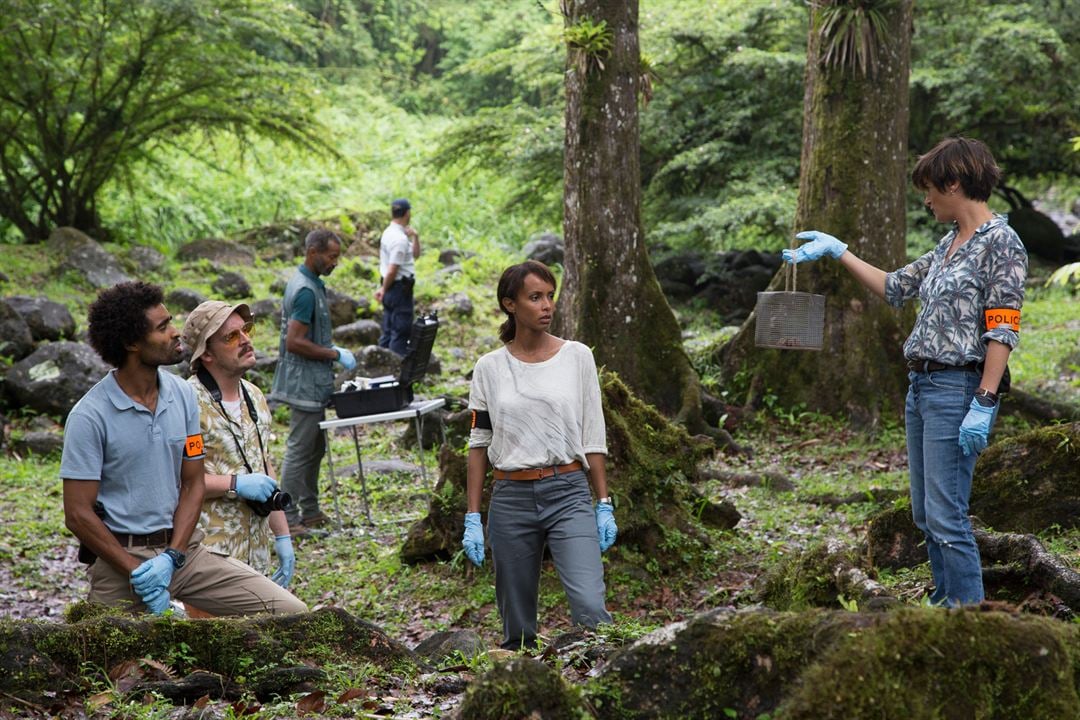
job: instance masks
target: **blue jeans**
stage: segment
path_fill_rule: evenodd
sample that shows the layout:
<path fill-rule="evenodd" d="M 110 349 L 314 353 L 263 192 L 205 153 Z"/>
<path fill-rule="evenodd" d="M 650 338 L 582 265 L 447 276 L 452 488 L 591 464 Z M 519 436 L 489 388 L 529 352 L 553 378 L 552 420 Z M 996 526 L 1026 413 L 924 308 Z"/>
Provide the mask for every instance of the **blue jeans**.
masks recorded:
<path fill-rule="evenodd" d="M 911 372 L 905 411 L 913 518 L 916 525 L 924 533 L 935 586 L 930 599 L 932 603 L 954 606 L 981 602 L 984 597 L 980 559 L 968 512 L 973 472 L 978 455 L 965 456 L 958 442 L 959 429 L 982 377 L 979 373 L 968 370 L 941 370 L 930 372 Z"/>
<path fill-rule="evenodd" d="M 393 283 L 383 297 L 383 311 L 382 334 L 378 343 L 380 347 L 387 348 L 400 356 L 406 355 L 412 327 L 414 310 L 413 287 L 414 281 L 397 280 Z"/>

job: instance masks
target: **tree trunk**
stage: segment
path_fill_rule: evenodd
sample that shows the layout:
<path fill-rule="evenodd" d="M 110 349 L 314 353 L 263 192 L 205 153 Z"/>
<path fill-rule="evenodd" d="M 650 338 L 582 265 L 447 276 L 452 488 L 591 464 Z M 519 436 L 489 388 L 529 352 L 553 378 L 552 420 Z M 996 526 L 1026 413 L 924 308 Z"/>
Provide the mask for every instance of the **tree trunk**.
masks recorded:
<path fill-rule="evenodd" d="M 812 4 L 807 63 L 800 187 L 794 230 L 819 229 L 841 238 L 853 253 L 888 272 L 905 264 L 905 190 L 907 179 L 908 84 L 913 0 L 903 0 L 891 5 L 875 4 L 888 25 L 877 45 L 877 67 L 865 76 L 856 70 L 825 65 L 822 35 L 822 8 L 832 3 Z M 814 410 L 845 414 L 860 424 L 874 424 L 883 412 L 894 417 L 900 412 L 906 390 L 906 371 L 903 365 L 902 344 L 913 319 L 913 308 L 900 313 L 869 293 L 835 261 L 827 259 L 798 268 L 798 290 L 826 295 L 824 342 L 822 352 L 800 352 L 754 349 L 754 314 L 720 353 L 726 377 L 749 371 L 752 403 L 766 393 L 774 393 L 790 404 L 802 402 Z M 783 289 L 783 272 L 774 279 L 770 289 Z"/>
<path fill-rule="evenodd" d="M 568 30 L 583 22 L 605 22 L 611 38 L 611 52 L 591 52 L 569 44 L 566 76 L 564 199 L 565 271 L 553 331 L 591 346 L 598 363 L 614 371 L 642 397 L 695 432 L 703 431 L 699 380 L 682 346 L 680 327 L 661 290 L 647 255 L 640 214 L 641 197 L 638 110 L 640 65 L 637 0 L 564 0 L 563 7 Z"/>

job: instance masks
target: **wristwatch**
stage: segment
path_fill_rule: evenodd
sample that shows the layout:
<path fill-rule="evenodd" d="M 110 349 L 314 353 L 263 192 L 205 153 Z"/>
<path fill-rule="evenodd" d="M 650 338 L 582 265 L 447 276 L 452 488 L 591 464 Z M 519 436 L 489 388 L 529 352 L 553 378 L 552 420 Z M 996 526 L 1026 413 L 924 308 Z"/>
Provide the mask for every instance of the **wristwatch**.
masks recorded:
<path fill-rule="evenodd" d="M 230 476 L 230 488 L 226 491 L 225 496 L 228 499 L 233 500 L 237 499 L 238 495 L 236 488 L 237 482 L 237 476 L 234 474 Z"/>
<path fill-rule="evenodd" d="M 597 504 L 613 505 L 613 501 L 612 501 L 611 497 L 606 497 L 597 499 Z"/>
<path fill-rule="evenodd" d="M 975 391 L 974 398 L 981 406 L 988 407 L 993 407 L 997 405 L 998 399 L 998 395 L 983 388 L 980 388 Z"/>
<path fill-rule="evenodd" d="M 171 547 L 167 547 L 161 552 L 168 556 L 171 560 L 175 569 L 180 569 L 186 564 L 186 554 L 179 551 Z"/>

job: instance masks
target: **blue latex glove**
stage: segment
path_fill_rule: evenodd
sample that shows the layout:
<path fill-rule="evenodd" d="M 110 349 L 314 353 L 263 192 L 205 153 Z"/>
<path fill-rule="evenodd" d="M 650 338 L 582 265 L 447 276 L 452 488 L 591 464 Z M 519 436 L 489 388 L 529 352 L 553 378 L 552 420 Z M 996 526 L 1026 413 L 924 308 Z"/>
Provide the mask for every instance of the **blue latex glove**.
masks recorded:
<path fill-rule="evenodd" d="M 174 570 L 173 560 L 167 555 L 163 553 L 141 563 L 131 574 L 130 578 L 133 589 L 144 599 L 158 589 L 166 591 L 171 581 Z"/>
<path fill-rule="evenodd" d="M 464 532 L 462 544 L 467 557 L 477 566 L 481 566 L 485 556 L 483 529 L 481 522 L 481 514 L 477 512 L 470 512 L 465 514 Z"/>
<path fill-rule="evenodd" d="M 599 544 L 601 552 L 604 552 L 613 545 L 617 537 L 617 533 L 618 529 L 613 514 L 613 505 L 606 503 L 597 503 L 595 507 L 595 515 L 598 533 Z"/>
<path fill-rule="evenodd" d="M 356 366 L 356 361 L 353 353 L 348 349 L 338 346 L 333 346 L 333 348 L 338 354 L 338 360 L 346 370 L 353 370 Z"/>
<path fill-rule="evenodd" d="M 150 612 L 156 615 L 163 615 L 170 607 L 170 595 L 167 589 L 157 587 L 149 593 L 140 596 Z"/>
<path fill-rule="evenodd" d="M 973 453 L 978 454 L 987 447 L 987 441 L 994 417 L 995 407 L 985 407 L 973 398 L 967 414 L 961 424 L 958 442 L 965 456 L 969 456 Z"/>
<path fill-rule="evenodd" d="M 825 233 L 811 230 L 798 233 L 795 238 L 811 241 L 793 250 L 785 248 L 782 252 L 782 258 L 789 263 L 797 263 L 817 260 L 826 255 L 839 259 L 847 249 L 847 245 L 836 238 Z"/>
<path fill-rule="evenodd" d="M 280 565 L 272 576 L 272 580 L 283 588 L 287 588 L 293 578 L 295 570 L 295 553 L 290 535 L 275 536 L 274 546 Z"/>
<path fill-rule="evenodd" d="M 238 496 L 245 499 L 260 502 L 267 500 L 271 495 L 276 487 L 275 481 L 267 475 L 260 473 L 252 473 L 248 474 L 237 474 L 236 491 Z"/>

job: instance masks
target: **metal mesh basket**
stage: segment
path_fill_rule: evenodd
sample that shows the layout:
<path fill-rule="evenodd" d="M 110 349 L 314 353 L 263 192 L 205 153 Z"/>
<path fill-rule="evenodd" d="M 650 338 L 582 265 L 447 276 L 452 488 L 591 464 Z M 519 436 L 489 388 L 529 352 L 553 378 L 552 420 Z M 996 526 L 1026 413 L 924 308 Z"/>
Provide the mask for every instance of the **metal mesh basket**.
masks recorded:
<path fill-rule="evenodd" d="M 759 347 L 806 350 L 821 350 L 823 345 L 825 296 L 800 292 L 757 292 L 755 339 L 755 344 Z"/>
<path fill-rule="evenodd" d="M 790 264 L 785 279 L 785 291 L 757 292 L 756 308 L 755 344 L 759 347 L 805 350 L 822 350 L 823 343 L 825 296 L 795 291 L 797 276 L 797 264 Z"/>

